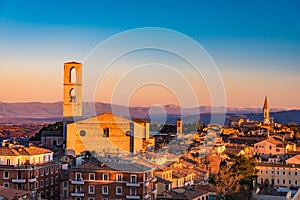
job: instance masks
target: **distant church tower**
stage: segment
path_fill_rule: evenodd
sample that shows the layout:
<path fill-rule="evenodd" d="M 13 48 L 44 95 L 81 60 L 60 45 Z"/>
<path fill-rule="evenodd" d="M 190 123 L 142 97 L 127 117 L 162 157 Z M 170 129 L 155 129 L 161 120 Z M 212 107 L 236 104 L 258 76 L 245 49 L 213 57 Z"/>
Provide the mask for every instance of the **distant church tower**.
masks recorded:
<path fill-rule="evenodd" d="M 265 99 L 263 109 L 263 114 L 264 118 L 263 119 L 263 123 L 264 125 L 269 124 L 271 123 L 270 116 L 270 111 L 268 103 L 268 100 L 266 96 Z"/>
<path fill-rule="evenodd" d="M 63 99 L 63 120 L 64 128 L 63 132 L 64 136 L 64 139 L 66 139 L 66 125 L 75 121 L 81 120 L 82 116 L 82 64 L 77 62 L 72 61 L 74 62 L 70 62 L 64 63 L 64 82 L 63 86 L 64 90 Z"/>
<path fill-rule="evenodd" d="M 179 138 L 182 138 L 183 137 L 182 128 L 182 120 L 180 119 L 179 118 L 176 122 L 176 133 Z"/>

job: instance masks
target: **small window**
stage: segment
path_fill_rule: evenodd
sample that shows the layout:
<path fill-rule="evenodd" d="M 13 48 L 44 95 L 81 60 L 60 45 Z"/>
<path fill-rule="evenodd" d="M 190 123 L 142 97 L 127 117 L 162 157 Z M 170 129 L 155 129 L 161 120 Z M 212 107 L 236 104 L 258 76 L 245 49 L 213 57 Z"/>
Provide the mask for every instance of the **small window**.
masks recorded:
<path fill-rule="evenodd" d="M 285 171 L 283 171 L 283 175 L 285 175 Z"/>
<path fill-rule="evenodd" d="M 285 184 L 285 180 L 283 180 L 283 184 Z"/>
<path fill-rule="evenodd" d="M 9 183 L 3 183 L 3 187 L 9 188 Z"/>
<path fill-rule="evenodd" d="M 117 186 L 116 189 L 116 195 L 122 195 L 122 186 Z"/>
<path fill-rule="evenodd" d="M 89 173 L 89 180 L 95 180 L 95 173 Z"/>
<path fill-rule="evenodd" d="M 297 176 L 297 172 L 295 172 L 296 177 Z"/>
<path fill-rule="evenodd" d="M 38 189 L 39 187 L 39 182 L 37 180 L 35 183 L 35 188 Z"/>
<path fill-rule="evenodd" d="M 40 185 L 41 188 L 45 187 L 44 186 L 44 180 L 41 180 Z"/>
<path fill-rule="evenodd" d="M 64 188 L 67 188 L 68 186 L 68 182 L 66 180 L 63 185 Z"/>
<path fill-rule="evenodd" d="M 86 131 L 85 130 L 81 130 L 80 132 L 80 136 L 85 136 L 86 135 Z"/>
<path fill-rule="evenodd" d="M 94 194 L 95 192 L 95 186 L 93 185 L 91 186 L 90 184 L 89 188 L 88 192 L 89 191 L 88 193 L 90 194 Z"/>
<path fill-rule="evenodd" d="M 54 177 L 51 177 L 50 180 L 50 185 L 53 185 L 54 183 Z"/>
<path fill-rule="evenodd" d="M 10 163 L 10 159 L 7 159 L 6 162 L 7 165 L 10 165 L 11 161 Z"/>
<path fill-rule="evenodd" d="M 117 181 L 120 182 L 122 181 L 122 174 L 117 174 Z"/>
<path fill-rule="evenodd" d="M 298 184 L 297 180 L 296 179 L 295 182 L 294 180 L 296 187 Z"/>
<path fill-rule="evenodd" d="M 47 167 L 45 170 L 45 174 L 48 175 L 49 173 L 49 171 Z"/>
<path fill-rule="evenodd" d="M 279 178 L 278 180 L 277 178 L 277 184 L 281 183 L 280 182 Z"/>
<path fill-rule="evenodd" d="M 107 174 L 103 174 L 103 179 L 104 181 L 108 181 L 109 179 L 109 175 Z"/>
<path fill-rule="evenodd" d="M 81 181 L 82 179 L 82 174 L 81 173 L 77 173 L 75 174 L 75 178 L 77 181 Z"/>
<path fill-rule="evenodd" d="M 103 137 L 109 137 L 109 128 L 104 128 L 103 131 Z"/>
<path fill-rule="evenodd" d="M 9 179 L 9 172 L 4 172 L 3 176 L 5 180 L 6 179 Z"/>
<path fill-rule="evenodd" d="M 135 175 L 131 175 L 130 178 L 130 183 L 137 183 L 137 176 Z"/>
<path fill-rule="evenodd" d="M 102 194 L 108 194 L 108 186 L 102 186 Z"/>
<path fill-rule="evenodd" d="M 49 184 L 49 179 L 47 179 L 49 178 L 45 179 L 45 185 L 48 186 Z"/>

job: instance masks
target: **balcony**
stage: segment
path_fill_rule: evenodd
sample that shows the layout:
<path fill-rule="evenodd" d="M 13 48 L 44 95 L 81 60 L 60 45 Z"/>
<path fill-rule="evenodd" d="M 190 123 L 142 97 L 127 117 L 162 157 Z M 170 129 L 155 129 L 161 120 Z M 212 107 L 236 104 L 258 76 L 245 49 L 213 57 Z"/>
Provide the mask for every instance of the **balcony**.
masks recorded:
<path fill-rule="evenodd" d="M 31 178 L 28 180 L 31 184 L 31 182 L 35 182 L 37 179 L 35 176 L 34 178 Z"/>
<path fill-rule="evenodd" d="M 126 199 L 140 199 L 140 196 L 132 195 L 126 195 Z"/>
<path fill-rule="evenodd" d="M 139 187 L 140 183 L 134 183 L 126 182 L 126 186 L 133 187 Z"/>
<path fill-rule="evenodd" d="M 71 193 L 71 196 L 74 197 L 84 197 L 84 195 L 83 191 L 73 191 L 75 192 Z"/>
<path fill-rule="evenodd" d="M 26 181 L 26 179 L 21 179 L 17 178 L 19 179 L 12 179 L 12 182 L 15 183 L 25 183 Z"/>
<path fill-rule="evenodd" d="M 76 178 L 78 179 L 71 180 L 71 184 L 78 184 L 83 185 L 84 183 L 83 179 L 81 178 Z"/>

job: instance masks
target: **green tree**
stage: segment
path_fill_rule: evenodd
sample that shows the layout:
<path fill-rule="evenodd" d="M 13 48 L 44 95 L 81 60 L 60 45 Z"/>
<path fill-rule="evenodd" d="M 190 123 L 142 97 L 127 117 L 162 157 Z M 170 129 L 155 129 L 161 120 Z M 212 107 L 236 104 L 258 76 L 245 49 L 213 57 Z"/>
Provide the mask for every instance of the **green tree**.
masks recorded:
<path fill-rule="evenodd" d="M 43 131 L 60 131 L 62 134 L 63 130 L 63 125 L 62 121 L 58 121 L 53 124 L 47 124 L 42 127 L 39 131 L 39 132 L 36 133 L 35 136 L 30 138 L 31 141 L 36 141 L 41 140 L 41 135 Z"/>
<path fill-rule="evenodd" d="M 217 186 L 219 193 L 223 195 L 227 199 L 242 199 L 246 200 L 251 199 L 252 195 L 251 194 L 251 190 L 253 189 L 253 185 L 252 181 L 254 177 L 255 178 L 257 171 L 255 168 L 255 162 L 254 158 L 249 158 L 242 156 L 238 156 L 234 154 L 227 154 L 227 158 L 221 163 L 220 170 L 219 174 L 214 177 L 214 181 Z"/>

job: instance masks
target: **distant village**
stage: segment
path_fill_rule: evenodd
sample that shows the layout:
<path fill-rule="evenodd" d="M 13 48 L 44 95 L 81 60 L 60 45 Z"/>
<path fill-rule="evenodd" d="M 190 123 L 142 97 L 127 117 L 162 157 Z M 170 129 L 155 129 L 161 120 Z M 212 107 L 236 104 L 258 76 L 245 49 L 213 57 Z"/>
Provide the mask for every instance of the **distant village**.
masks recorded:
<path fill-rule="evenodd" d="M 199 121 L 194 132 L 185 132 L 183 128 L 184 121 L 178 119 L 175 125 L 165 125 L 157 134 L 150 134 L 150 122 L 145 119 L 127 119 L 111 113 L 105 113 L 89 118 L 82 118 L 82 64 L 77 62 L 64 63 L 64 80 L 63 121 L 43 127 L 32 141 L 26 141 L 10 139 L 3 140 L 0 150 L 0 199 L 30 199 L 77 200 L 111 200 L 130 199 L 151 200 L 158 199 L 162 200 L 175 199 L 207 200 L 228 199 L 277 199 L 300 200 L 300 151 L 299 146 L 300 142 L 298 127 L 292 127 L 275 123 L 271 113 L 267 96 L 262 107 L 263 117 L 261 121 L 239 118 L 231 118 L 227 126 L 212 124 L 204 125 Z"/>

